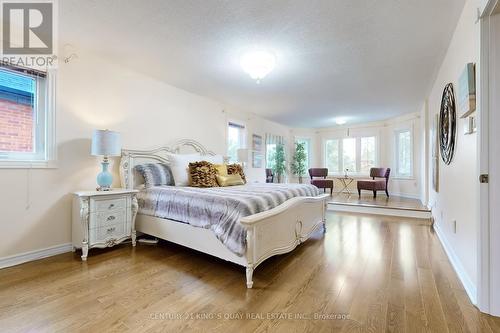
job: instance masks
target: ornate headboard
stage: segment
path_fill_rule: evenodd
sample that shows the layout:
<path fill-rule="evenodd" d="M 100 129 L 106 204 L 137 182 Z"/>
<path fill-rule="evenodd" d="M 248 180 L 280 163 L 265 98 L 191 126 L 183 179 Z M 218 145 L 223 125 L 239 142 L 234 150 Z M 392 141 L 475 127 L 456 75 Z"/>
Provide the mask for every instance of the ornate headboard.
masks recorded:
<path fill-rule="evenodd" d="M 143 180 L 138 178 L 141 177 L 133 170 L 136 165 L 147 163 L 163 163 L 170 164 L 169 154 L 195 153 L 199 153 L 202 155 L 214 156 L 215 153 L 206 149 L 203 145 L 196 141 L 188 139 L 184 139 L 176 142 L 170 146 L 166 146 L 151 150 L 130 150 L 122 149 L 120 165 L 120 176 L 122 188 L 133 189 L 138 185 L 143 183 Z"/>

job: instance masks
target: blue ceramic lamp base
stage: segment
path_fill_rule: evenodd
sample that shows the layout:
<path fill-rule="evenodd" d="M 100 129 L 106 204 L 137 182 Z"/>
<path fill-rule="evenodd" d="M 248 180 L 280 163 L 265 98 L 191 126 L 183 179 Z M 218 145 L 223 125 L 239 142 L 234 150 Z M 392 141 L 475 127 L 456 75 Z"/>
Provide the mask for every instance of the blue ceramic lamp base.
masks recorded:
<path fill-rule="evenodd" d="M 96 189 L 99 191 L 110 191 L 113 179 L 112 174 L 108 171 L 109 165 L 108 158 L 104 156 L 104 159 L 102 163 L 101 162 L 102 167 L 102 171 L 98 174 L 97 179 L 97 184 L 100 186 Z"/>

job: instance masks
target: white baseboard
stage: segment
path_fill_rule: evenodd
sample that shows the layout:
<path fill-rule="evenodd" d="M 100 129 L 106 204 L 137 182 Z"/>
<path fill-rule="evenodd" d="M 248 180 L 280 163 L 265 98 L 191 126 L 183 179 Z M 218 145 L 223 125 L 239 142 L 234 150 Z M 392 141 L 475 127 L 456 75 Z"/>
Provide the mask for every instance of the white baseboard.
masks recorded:
<path fill-rule="evenodd" d="M 37 250 L 0 258 L 0 269 L 17 265 L 28 262 L 60 254 L 72 251 L 72 244 L 70 243 L 65 244 L 58 245 L 51 247 Z"/>
<path fill-rule="evenodd" d="M 420 200 L 422 203 L 422 201 L 419 195 L 395 192 L 389 192 L 390 196 L 400 197 L 404 198 Z M 385 195 L 384 191 L 378 191 L 377 197 L 378 196 L 385 196 Z M 357 196 L 358 194 L 356 189 L 351 189 L 352 195 L 356 195 Z M 333 195 L 339 195 L 344 193 L 346 192 L 339 192 L 334 190 Z M 364 193 L 368 194 L 372 192 L 370 191 L 363 191 L 362 194 Z M 327 192 L 328 194 L 328 189 Z"/>
<path fill-rule="evenodd" d="M 379 215 L 402 217 L 422 219 L 426 219 L 430 220 L 432 216 L 431 211 L 423 211 L 404 209 L 385 208 L 381 207 L 362 206 L 353 204 L 343 204 L 330 202 L 328 205 L 328 209 L 333 211 L 368 214 Z"/>
<path fill-rule="evenodd" d="M 446 238 L 443 232 L 437 223 L 434 223 L 433 227 L 454 269 L 463 285 L 465 290 L 471 301 L 475 305 L 477 305 L 477 289 L 475 284 L 473 283 L 455 252 Z"/>

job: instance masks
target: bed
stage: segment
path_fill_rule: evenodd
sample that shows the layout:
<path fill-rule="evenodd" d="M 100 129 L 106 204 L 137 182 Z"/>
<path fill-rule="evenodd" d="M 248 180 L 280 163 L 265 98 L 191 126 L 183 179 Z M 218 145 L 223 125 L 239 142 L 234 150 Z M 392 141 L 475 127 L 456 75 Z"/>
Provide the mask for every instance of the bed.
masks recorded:
<path fill-rule="evenodd" d="M 318 229 L 325 226 L 325 212 L 327 195 L 315 192 L 306 186 L 292 185 L 253 184 L 226 188 L 203 189 L 184 187 L 174 187 L 168 186 L 149 189 L 143 189 L 143 181 L 133 168 L 137 165 L 148 163 L 161 163 L 170 164 L 169 154 L 186 154 L 193 151 L 207 157 L 216 155 L 195 140 L 182 140 L 170 146 L 147 151 L 137 150 L 123 150 L 120 165 L 120 173 L 122 186 L 128 189 L 141 189 L 138 195 L 139 203 L 139 211 L 136 218 L 133 236 L 138 232 L 150 235 L 200 251 L 237 264 L 246 268 L 246 288 L 253 288 L 253 272 L 258 265 L 272 256 L 289 252 L 305 241 Z M 238 221 L 225 229 L 214 223 L 227 217 L 216 212 L 217 206 L 225 204 L 224 197 L 233 200 L 242 212 L 233 210 L 225 215 L 236 215 Z M 194 216 L 199 209 L 204 209 L 204 215 L 207 219 L 200 222 Z M 182 212 L 173 212 L 171 208 L 184 208 Z M 203 201 L 204 196 L 208 200 L 213 200 L 213 205 Z M 186 209 L 180 205 L 189 205 L 191 210 Z M 171 204 L 174 199 L 183 201 Z M 197 202 L 200 207 L 193 207 Z"/>

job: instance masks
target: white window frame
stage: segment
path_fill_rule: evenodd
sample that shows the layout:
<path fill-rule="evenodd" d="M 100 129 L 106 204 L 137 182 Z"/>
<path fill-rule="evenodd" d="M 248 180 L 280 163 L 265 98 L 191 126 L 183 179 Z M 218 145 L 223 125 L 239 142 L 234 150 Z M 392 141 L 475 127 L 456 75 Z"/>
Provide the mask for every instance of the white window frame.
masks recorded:
<path fill-rule="evenodd" d="M 344 145 L 344 140 L 347 139 L 354 139 L 355 155 L 355 159 L 356 171 L 350 170 L 349 169 L 348 174 L 353 175 L 359 175 L 360 173 L 360 137 L 356 137 L 350 136 L 349 137 L 345 137 L 340 140 L 339 149 L 339 156 L 340 162 L 339 164 L 341 168 L 340 173 L 341 175 L 345 174 L 345 168 L 343 155 Z"/>
<path fill-rule="evenodd" d="M 327 168 L 326 157 L 326 142 L 332 140 L 338 140 L 339 159 L 338 163 L 340 170 L 332 171 L 329 168 L 328 171 L 329 175 L 337 175 L 341 174 L 341 171 L 343 166 L 343 162 L 341 156 L 342 137 L 329 137 L 322 140 L 322 153 L 323 167 Z"/>
<path fill-rule="evenodd" d="M 357 149 L 358 159 L 357 163 L 358 171 L 359 169 L 358 174 L 364 176 L 369 176 L 370 171 L 366 172 L 362 172 L 361 169 L 361 139 L 364 138 L 372 138 L 372 136 L 375 140 L 375 153 L 374 166 L 372 167 L 377 167 L 378 164 L 379 166 L 380 158 L 380 151 L 379 136 L 377 135 L 372 135 L 368 134 L 366 135 L 362 135 L 358 137 L 357 144 Z"/>
<path fill-rule="evenodd" d="M 231 124 L 241 127 L 242 129 L 240 136 L 241 141 L 240 146 L 238 149 L 242 149 L 246 148 L 247 142 L 247 128 L 246 123 L 241 121 L 237 119 L 230 119 L 227 121 L 226 130 L 226 148 L 227 158 L 229 162 L 229 128 Z M 238 161 L 233 161 L 236 162 Z"/>
<path fill-rule="evenodd" d="M 356 171 L 349 170 L 349 176 L 361 177 L 370 175 L 368 173 L 360 171 L 361 167 L 361 138 L 375 137 L 375 165 L 379 164 L 380 158 L 380 138 L 379 134 L 371 133 L 366 133 L 368 134 L 363 134 L 347 136 L 330 136 L 323 138 L 322 143 L 322 155 L 323 167 L 326 167 L 326 141 L 333 140 L 338 140 L 339 158 L 338 164 L 340 170 L 333 171 L 329 170 L 329 176 L 339 176 L 344 175 L 343 146 L 343 139 L 352 139 L 352 138 L 356 139 Z"/>
<path fill-rule="evenodd" d="M 410 127 L 398 129 L 394 131 L 394 161 L 395 169 L 394 171 L 395 179 L 410 179 L 408 180 L 414 179 L 414 141 L 415 143 L 414 137 L 414 133 L 413 128 Z M 408 175 L 399 173 L 399 135 L 406 132 L 410 132 L 410 174 Z"/>
<path fill-rule="evenodd" d="M 45 79 L 41 83 L 41 78 L 37 79 L 37 94 L 36 99 L 37 109 L 36 122 L 43 121 L 45 127 L 43 135 L 37 133 L 37 137 L 42 140 L 35 140 L 35 145 L 44 145 L 44 154 L 37 159 L 32 153 L 31 158 L 22 158 L 24 154 L 20 153 L 0 152 L 0 168 L 9 169 L 14 169 L 19 168 L 23 169 L 40 168 L 57 168 L 56 158 L 57 160 L 56 137 L 56 70 L 52 69 L 47 72 Z M 40 95 L 40 87 L 44 87 L 45 93 Z M 35 124 L 35 131 L 39 130 Z M 39 113 L 41 107 L 43 111 Z"/>

